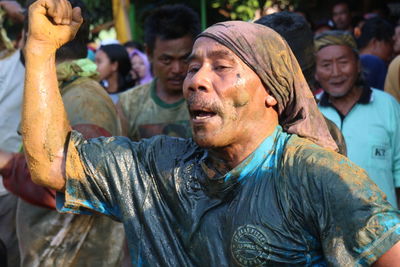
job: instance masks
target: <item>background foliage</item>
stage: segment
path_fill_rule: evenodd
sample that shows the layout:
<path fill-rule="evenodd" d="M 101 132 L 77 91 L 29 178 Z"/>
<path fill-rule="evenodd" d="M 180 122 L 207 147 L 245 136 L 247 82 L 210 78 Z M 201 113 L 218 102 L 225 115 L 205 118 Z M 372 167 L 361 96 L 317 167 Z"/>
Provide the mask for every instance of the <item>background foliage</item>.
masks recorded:
<path fill-rule="evenodd" d="M 211 8 L 218 9 L 220 13 L 229 18 L 233 20 L 243 20 L 247 21 L 252 20 L 257 16 L 264 16 L 267 12 L 268 8 L 275 8 L 281 10 L 289 10 L 297 7 L 300 1 L 301 0 L 213 0 L 211 4 Z"/>

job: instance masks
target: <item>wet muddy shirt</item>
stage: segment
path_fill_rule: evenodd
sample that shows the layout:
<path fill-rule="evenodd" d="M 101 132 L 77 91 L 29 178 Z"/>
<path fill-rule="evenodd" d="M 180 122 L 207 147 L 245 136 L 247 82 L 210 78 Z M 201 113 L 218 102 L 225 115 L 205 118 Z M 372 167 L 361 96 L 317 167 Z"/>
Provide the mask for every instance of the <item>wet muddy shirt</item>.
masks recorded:
<path fill-rule="evenodd" d="M 170 104 L 166 103 L 159 98 L 156 93 L 156 79 L 150 83 L 136 87 L 120 94 L 119 102 L 120 102 L 123 112 L 128 122 L 128 137 L 132 140 L 137 141 L 143 138 L 149 138 L 158 135 L 164 135 L 187 138 L 191 136 L 191 131 L 189 123 L 189 113 L 187 109 L 186 103 L 183 99 L 175 103 Z"/>
<path fill-rule="evenodd" d="M 124 223 L 133 264 L 139 266 L 272 266 L 280 264 L 309 266 L 324 265 L 345 266 L 368 265 L 375 261 L 400 239 L 400 214 L 390 206 L 374 183 L 367 177 L 364 171 L 339 154 L 323 149 L 307 140 L 284 133 L 278 125 L 274 133 L 269 137 L 245 160 L 238 166 L 224 175 L 209 177 L 212 173 L 219 173 L 209 165 L 208 151 L 197 146 L 192 140 L 160 136 L 134 143 L 122 137 L 101 138 L 84 141 L 78 133 L 72 132 L 69 145 L 69 151 L 76 147 L 83 165 L 85 177 L 76 178 L 70 169 L 73 162 L 67 161 L 67 179 L 65 195 L 58 194 L 58 208 L 63 212 L 89 213 L 93 210 L 118 219 Z"/>

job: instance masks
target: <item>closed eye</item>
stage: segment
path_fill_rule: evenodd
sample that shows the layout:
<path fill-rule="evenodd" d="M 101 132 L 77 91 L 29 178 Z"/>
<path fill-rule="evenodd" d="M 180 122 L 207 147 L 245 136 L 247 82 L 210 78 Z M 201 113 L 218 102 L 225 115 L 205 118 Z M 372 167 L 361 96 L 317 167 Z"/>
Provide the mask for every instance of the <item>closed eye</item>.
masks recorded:
<path fill-rule="evenodd" d="M 221 71 L 232 68 L 229 66 L 223 65 L 219 65 L 213 68 L 217 71 Z"/>
<path fill-rule="evenodd" d="M 197 72 L 200 68 L 197 66 L 191 66 L 193 67 L 189 67 L 187 72 L 192 74 Z"/>

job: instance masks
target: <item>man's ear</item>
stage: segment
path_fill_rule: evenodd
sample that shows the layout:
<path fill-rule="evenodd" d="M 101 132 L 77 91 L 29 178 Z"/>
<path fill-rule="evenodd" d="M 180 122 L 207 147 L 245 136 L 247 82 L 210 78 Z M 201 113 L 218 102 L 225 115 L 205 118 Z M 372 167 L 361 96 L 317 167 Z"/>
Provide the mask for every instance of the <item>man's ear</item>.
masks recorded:
<path fill-rule="evenodd" d="M 315 81 L 318 82 L 319 82 L 319 77 L 318 79 L 317 71 L 315 71 L 314 76 Z"/>
<path fill-rule="evenodd" d="M 369 44 L 370 46 L 372 51 L 375 52 L 375 51 L 380 49 L 379 42 L 380 41 L 375 38 L 374 38 L 370 40 Z"/>
<path fill-rule="evenodd" d="M 274 98 L 276 97 L 274 97 L 268 93 L 267 94 L 265 98 L 265 104 L 267 108 L 273 107 L 277 105 L 277 100 Z"/>

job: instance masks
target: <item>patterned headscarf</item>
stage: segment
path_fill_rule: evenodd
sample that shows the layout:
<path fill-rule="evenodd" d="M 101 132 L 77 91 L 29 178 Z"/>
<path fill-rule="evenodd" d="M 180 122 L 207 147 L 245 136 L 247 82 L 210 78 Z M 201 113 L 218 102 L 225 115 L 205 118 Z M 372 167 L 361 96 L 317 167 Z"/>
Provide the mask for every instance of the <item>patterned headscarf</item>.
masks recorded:
<path fill-rule="evenodd" d="M 350 47 L 354 52 L 358 53 L 357 45 L 355 40 L 354 38 L 349 32 L 336 30 L 331 30 L 333 31 L 326 31 L 318 35 L 314 38 L 314 42 L 316 51 L 318 51 L 323 48 L 327 46 L 334 45 L 342 45 Z"/>
<path fill-rule="evenodd" d="M 337 146 L 333 140 L 329 132 L 324 119 L 318 108 L 297 61 L 287 44 L 278 33 L 265 26 L 247 22 L 237 21 L 231 21 L 215 24 L 207 29 L 196 38 L 207 37 L 213 39 L 228 48 L 234 53 L 248 66 L 257 74 L 263 83 L 275 98 L 278 103 L 278 107 L 279 123 L 287 133 L 293 133 L 306 138 L 323 147 L 328 148 L 333 150 L 337 150 Z"/>

